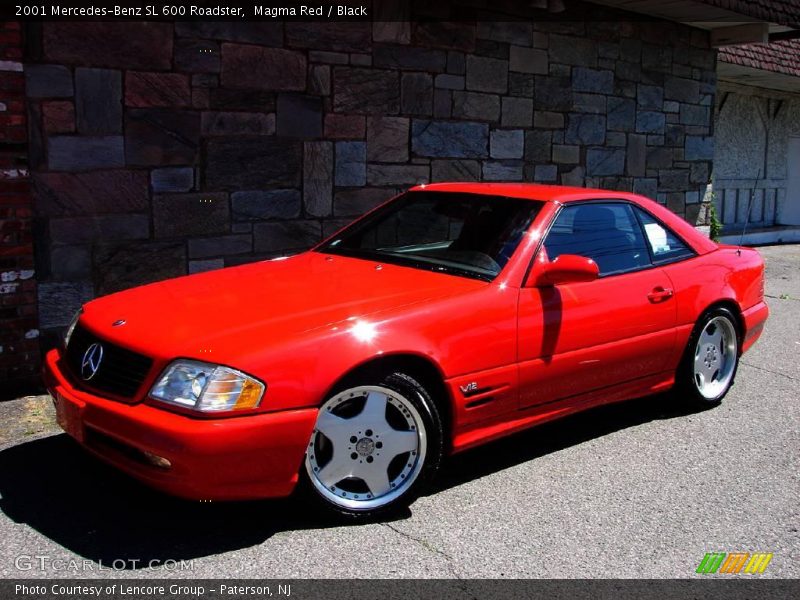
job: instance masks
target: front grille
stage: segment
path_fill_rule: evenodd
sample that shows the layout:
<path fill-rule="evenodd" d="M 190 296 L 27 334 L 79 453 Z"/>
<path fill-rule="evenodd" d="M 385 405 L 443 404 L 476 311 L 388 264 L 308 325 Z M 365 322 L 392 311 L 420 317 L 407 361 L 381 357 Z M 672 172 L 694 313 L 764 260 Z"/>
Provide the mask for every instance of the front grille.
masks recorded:
<path fill-rule="evenodd" d="M 99 338 L 78 324 L 74 330 L 66 351 L 66 362 L 75 380 L 80 387 L 129 399 L 134 397 L 148 374 L 153 364 L 152 359 L 103 340 Z M 95 375 L 88 382 L 82 375 L 82 363 L 87 349 L 96 342 L 103 347 L 103 356 Z"/>

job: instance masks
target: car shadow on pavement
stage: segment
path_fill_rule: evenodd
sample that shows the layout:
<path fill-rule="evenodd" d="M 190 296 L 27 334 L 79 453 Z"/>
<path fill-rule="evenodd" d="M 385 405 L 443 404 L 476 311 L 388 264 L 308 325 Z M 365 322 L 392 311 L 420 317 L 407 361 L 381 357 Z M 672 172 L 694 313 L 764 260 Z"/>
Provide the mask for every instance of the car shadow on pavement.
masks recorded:
<path fill-rule="evenodd" d="M 124 569 L 136 569 L 244 548 L 260 543 L 280 531 L 332 526 L 292 500 L 209 503 L 192 502 L 175 498 L 148 488 L 90 455 L 64 433 L 23 443 L 0 451 L 0 510 L 13 521 L 27 525 L 71 552 L 111 568 L 115 564 Z M 29 552 L 32 556 L 38 548 L 32 547 Z M 69 560 L 71 555 L 57 557 Z"/>
<path fill-rule="evenodd" d="M 443 466 L 432 489 L 431 494 L 448 489 L 551 453 L 556 452 L 617 431 L 644 424 L 651 421 L 682 417 L 699 411 L 688 407 L 672 392 L 660 394 L 598 407 L 528 429 L 488 444 L 450 457 Z"/>
<path fill-rule="evenodd" d="M 150 489 L 91 456 L 65 434 L 31 440 L 0 451 L 0 510 L 13 521 L 26 524 L 70 552 L 108 567 L 134 570 L 171 562 L 192 559 L 253 546 L 282 531 L 323 528 L 342 524 L 314 511 L 295 499 L 244 502 L 202 503 L 181 500 Z M 650 421 L 686 415 L 671 396 L 656 396 L 596 409 L 532 429 L 455 456 L 447 461 L 430 493 L 435 493 L 536 458 L 618 430 Z M 406 510 L 394 518 L 407 519 L 411 512 Z"/>

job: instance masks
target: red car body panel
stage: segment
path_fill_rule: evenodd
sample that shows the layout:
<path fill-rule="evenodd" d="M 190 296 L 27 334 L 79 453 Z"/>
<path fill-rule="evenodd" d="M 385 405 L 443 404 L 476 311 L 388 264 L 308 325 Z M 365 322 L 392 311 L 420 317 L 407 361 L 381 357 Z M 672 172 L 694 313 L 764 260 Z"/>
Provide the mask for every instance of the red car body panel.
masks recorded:
<path fill-rule="evenodd" d="M 449 451 L 457 452 L 538 423 L 597 405 L 669 389 L 695 320 L 710 305 L 726 301 L 741 318 L 744 351 L 759 337 L 769 311 L 763 301 L 763 262 L 755 250 L 718 246 L 671 212 L 644 198 L 628 193 L 537 185 L 452 183 L 421 186 L 417 189 L 512 196 L 545 202 L 507 265 L 492 282 L 311 251 L 283 260 L 262 262 L 164 281 L 88 302 L 79 323 L 98 337 L 153 358 L 153 366 L 136 397 L 124 402 L 86 392 L 65 371 L 60 348 L 48 353 L 44 374 L 58 406 L 61 426 L 98 455 L 150 485 L 189 498 L 228 499 L 287 495 L 293 490 L 319 406 L 339 380 L 356 367 L 394 355 L 413 356 L 435 368 L 446 391 Z M 540 288 L 531 285 L 546 258 L 539 245 L 559 210 L 565 204 L 598 199 L 627 201 L 644 209 L 679 235 L 696 252 L 694 258 L 593 281 Z M 243 414 L 210 416 L 162 405 L 146 396 L 161 372 L 177 357 L 230 365 L 268 384 L 260 406 Z M 170 459 L 174 467 L 168 471 L 145 465 L 114 449 L 114 443 Z M 647 297 L 655 289 L 674 289 L 674 295 L 654 302 Z M 479 392 L 468 395 L 461 391 L 476 381 Z M 111 327 L 119 319 L 126 319 L 125 327 Z"/>

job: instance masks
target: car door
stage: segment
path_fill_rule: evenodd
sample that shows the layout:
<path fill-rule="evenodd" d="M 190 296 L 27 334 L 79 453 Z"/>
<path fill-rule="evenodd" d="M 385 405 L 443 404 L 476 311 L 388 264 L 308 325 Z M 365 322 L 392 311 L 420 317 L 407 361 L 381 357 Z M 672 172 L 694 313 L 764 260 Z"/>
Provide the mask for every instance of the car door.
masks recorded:
<path fill-rule="evenodd" d="M 598 265 L 600 276 L 594 281 L 556 285 L 548 287 L 524 287 L 521 292 L 518 315 L 518 352 L 520 368 L 520 407 L 527 407 L 559 400 L 657 374 L 665 369 L 675 343 L 676 310 L 670 279 L 660 267 L 654 266 L 642 227 L 628 201 L 594 201 L 568 204 L 560 210 L 544 240 L 536 261 L 554 260 L 560 254 L 575 254 L 592 258 Z"/>

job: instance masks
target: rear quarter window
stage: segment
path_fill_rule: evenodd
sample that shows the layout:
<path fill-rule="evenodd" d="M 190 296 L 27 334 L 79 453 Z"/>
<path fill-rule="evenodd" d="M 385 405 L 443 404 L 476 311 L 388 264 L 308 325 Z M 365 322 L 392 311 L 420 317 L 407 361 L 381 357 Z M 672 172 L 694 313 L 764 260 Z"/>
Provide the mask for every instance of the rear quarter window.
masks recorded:
<path fill-rule="evenodd" d="M 654 264 L 661 264 L 681 260 L 695 256 L 694 251 L 673 232 L 646 212 L 638 208 L 634 209 L 641 223 L 647 240 Z"/>

